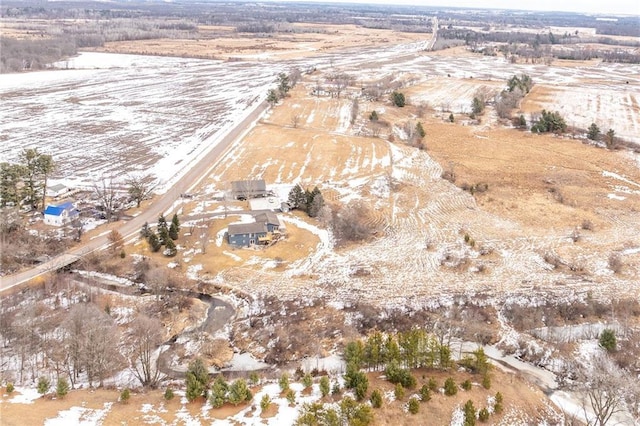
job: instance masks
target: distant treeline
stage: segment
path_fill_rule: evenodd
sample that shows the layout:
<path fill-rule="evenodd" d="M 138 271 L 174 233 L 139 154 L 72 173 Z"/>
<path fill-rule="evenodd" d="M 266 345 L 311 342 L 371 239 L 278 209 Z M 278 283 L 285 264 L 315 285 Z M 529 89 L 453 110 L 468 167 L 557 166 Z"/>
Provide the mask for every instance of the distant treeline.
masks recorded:
<path fill-rule="evenodd" d="M 46 68 L 48 64 L 59 60 L 63 58 L 72 56 L 77 53 L 76 41 L 62 38 L 27 40 L 19 40 L 6 37 L 0 37 L 0 51 L 3 53 L 0 56 L 0 73 L 24 71 L 22 70 L 36 70 Z"/>

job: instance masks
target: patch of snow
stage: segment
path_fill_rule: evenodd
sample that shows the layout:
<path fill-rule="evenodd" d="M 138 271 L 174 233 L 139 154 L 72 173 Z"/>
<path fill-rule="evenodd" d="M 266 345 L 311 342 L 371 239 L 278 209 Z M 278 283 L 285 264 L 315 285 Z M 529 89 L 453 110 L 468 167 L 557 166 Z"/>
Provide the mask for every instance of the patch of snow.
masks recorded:
<path fill-rule="evenodd" d="M 204 269 L 202 264 L 196 264 L 194 265 L 190 265 L 187 270 L 187 276 L 189 279 L 196 280 L 198 279 L 198 272 Z"/>
<path fill-rule="evenodd" d="M 112 407 L 113 403 L 109 402 L 104 404 L 104 409 L 91 409 L 74 406 L 67 410 L 63 410 L 59 412 L 57 417 L 46 419 L 44 423 L 45 426 L 67 426 L 71 425 L 86 426 L 100 425 Z"/>
<path fill-rule="evenodd" d="M 626 199 L 626 197 L 617 195 L 618 194 L 616 194 L 611 193 L 606 196 L 610 199 L 612 199 L 622 201 Z"/>
<path fill-rule="evenodd" d="M 35 389 L 31 388 L 15 387 L 15 392 L 19 393 L 14 396 L 8 401 L 9 403 L 32 404 L 34 401 L 43 396 Z"/>

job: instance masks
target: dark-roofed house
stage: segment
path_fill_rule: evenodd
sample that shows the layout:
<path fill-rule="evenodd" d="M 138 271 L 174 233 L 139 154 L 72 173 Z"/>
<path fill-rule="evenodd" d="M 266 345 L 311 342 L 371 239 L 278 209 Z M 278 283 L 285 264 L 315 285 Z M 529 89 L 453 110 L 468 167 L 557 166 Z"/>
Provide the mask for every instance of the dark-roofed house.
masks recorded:
<path fill-rule="evenodd" d="M 52 205 L 48 205 L 44 212 L 44 223 L 48 225 L 61 226 L 67 223 L 72 219 L 78 216 L 79 212 L 73 205 L 70 201 L 56 206 Z"/>
<path fill-rule="evenodd" d="M 268 232 L 278 231 L 280 226 L 279 220 L 276 214 L 272 212 L 264 212 L 256 215 L 254 220 L 258 223 L 263 223 L 266 225 Z"/>
<path fill-rule="evenodd" d="M 233 181 L 231 182 L 232 188 L 232 194 L 235 199 L 242 200 L 260 197 L 264 197 L 268 195 L 266 184 L 264 180 L 260 179 L 261 180 L 251 180 Z"/>
<path fill-rule="evenodd" d="M 249 247 L 258 244 L 264 244 L 270 240 L 269 236 L 269 232 L 265 223 L 261 222 L 233 224 L 228 226 L 228 240 L 231 245 L 243 247 Z"/>
<path fill-rule="evenodd" d="M 232 224 L 228 226 L 228 240 L 231 245 L 243 247 L 249 247 L 255 245 L 266 245 L 274 241 L 274 233 L 277 240 L 279 233 L 280 223 L 276 214 L 272 212 L 264 212 L 256 214 L 254 223 Z"/>

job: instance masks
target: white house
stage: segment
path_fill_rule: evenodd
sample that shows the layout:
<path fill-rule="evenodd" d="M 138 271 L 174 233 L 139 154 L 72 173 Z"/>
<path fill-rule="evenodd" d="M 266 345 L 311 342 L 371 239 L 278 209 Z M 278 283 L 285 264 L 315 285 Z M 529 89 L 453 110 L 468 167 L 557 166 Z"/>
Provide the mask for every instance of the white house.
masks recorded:
<path fill-rule="evenodd" d="M 58 197 L 67 193 L 70 191 L 70 188 L 62 184 L 55 184 L 57 185 L 48 186 L 46 190 L 46 195 L 49 197 Z"/>
<path fill-rule="evenodd" d="M 44 222 L 46 225 L 59 226 L 63 226 L 79 214 L 71 202 L 67 202 L 57 206 L 51 205 L 47 206 L 44 212 Z"/>

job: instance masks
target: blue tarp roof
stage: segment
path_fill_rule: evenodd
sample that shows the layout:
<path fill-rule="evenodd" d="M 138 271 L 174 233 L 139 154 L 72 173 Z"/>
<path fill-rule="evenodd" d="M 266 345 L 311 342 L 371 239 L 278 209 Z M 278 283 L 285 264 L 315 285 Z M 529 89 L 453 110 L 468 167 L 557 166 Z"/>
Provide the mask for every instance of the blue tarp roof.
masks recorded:
<path fill-rule="evenodd" d="M 69 214 L 73 213 L 71 212 L 74 208 L 72 202 L 66 202 L 68 203 L 64 203 L 57 206 L 50 205 L 45 209 L 44 214 L 48 215 L 59 216 L 61 215 L 63 211 L 68 210 L 70 210 Z"/>

